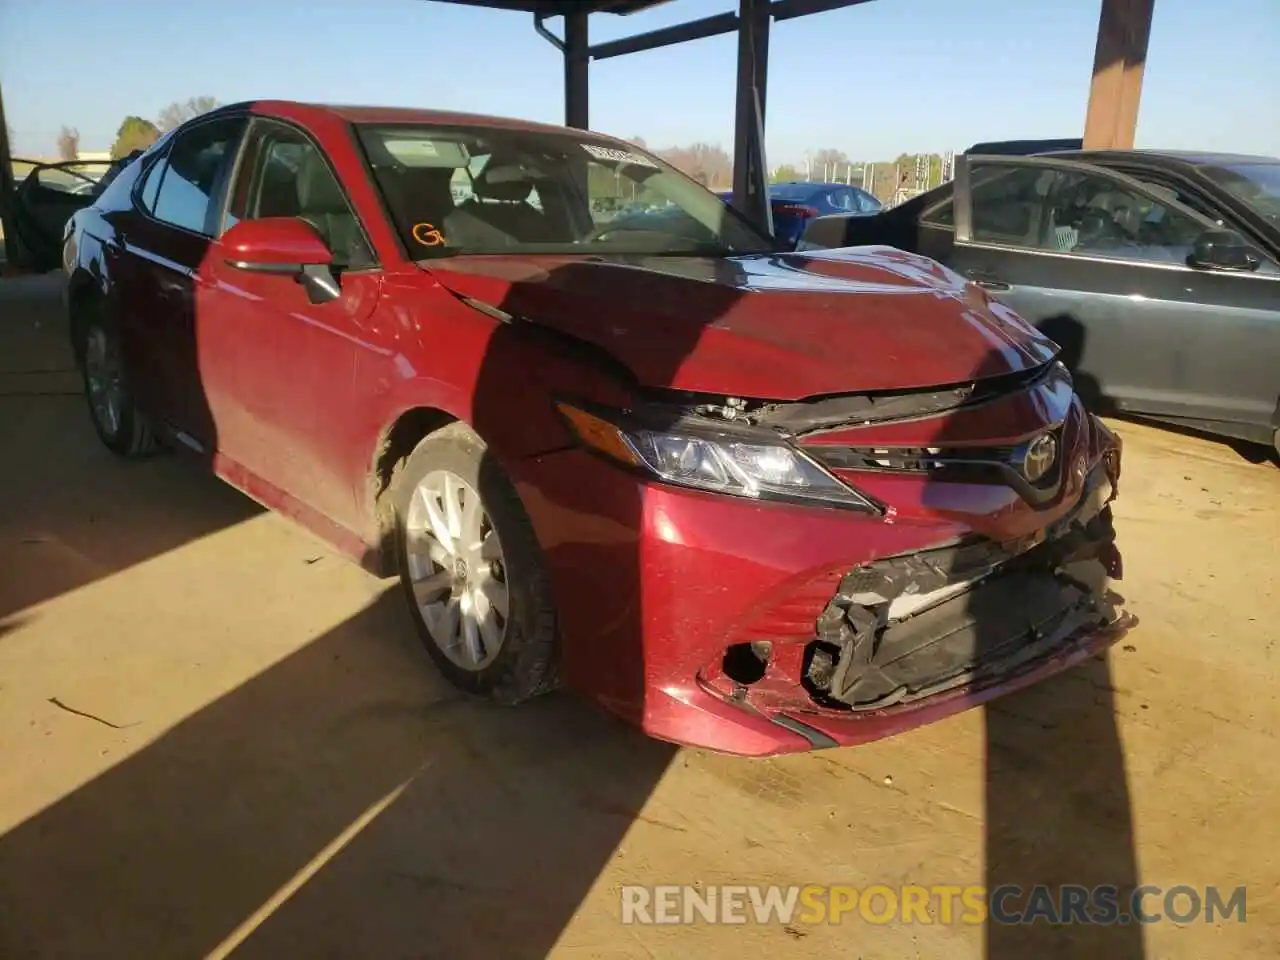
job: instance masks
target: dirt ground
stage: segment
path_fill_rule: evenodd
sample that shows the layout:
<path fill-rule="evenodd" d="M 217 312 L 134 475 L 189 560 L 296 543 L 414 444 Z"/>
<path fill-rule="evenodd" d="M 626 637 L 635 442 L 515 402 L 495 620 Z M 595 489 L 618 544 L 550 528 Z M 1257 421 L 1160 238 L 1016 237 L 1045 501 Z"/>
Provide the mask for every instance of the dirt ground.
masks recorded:
<path fill-rule="evenodd" d="M 394 594 L 300 530 L 174 456 L 137 464 L 115 460 L 95 443 L 64 345 L 55 277 L 0 281 L 0 957 L 361 957 L 770 958 L 1223 958 L 1276 956 L 1280 937 L 1280 699 L 1280 466 L 1251 462 L 1225 444 L 1122 422 L 1127 462 L 1118 511 L 1127 576 L 1120 588 L 1142 623 L 1110 657 L 996 704 L 879 744 L 770 761 L 740 760 L 653 743 L 570 696 L 553 696 L 514 712 L 457 697 L 436 676 Z M 952 922 L 639 926 L 621 924 L 621 884 L 1034 884 L 1247 886 L 1247 923 L 1164 920 L 1148 926 L 1013 927 Z"/>

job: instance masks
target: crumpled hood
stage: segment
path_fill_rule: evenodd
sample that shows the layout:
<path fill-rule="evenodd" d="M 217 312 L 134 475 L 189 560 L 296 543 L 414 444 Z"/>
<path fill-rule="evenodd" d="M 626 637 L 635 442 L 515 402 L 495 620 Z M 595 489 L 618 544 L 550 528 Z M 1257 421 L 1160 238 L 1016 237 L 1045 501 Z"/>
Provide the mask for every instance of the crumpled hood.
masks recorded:
<path fill-rule="evenodd" d="M 941 386 L 1026 370 L 1051 360 L 1057 348 L 1008 309 L 936 262 L 885 246 L 841 250 L 722 258 L 517 255 L 463 256 L 430 261 L 425 268 L 450 291 L 599 346 L 620 361 L 646 386 L 765 399 L 794 400 L 821 395 Z"/>

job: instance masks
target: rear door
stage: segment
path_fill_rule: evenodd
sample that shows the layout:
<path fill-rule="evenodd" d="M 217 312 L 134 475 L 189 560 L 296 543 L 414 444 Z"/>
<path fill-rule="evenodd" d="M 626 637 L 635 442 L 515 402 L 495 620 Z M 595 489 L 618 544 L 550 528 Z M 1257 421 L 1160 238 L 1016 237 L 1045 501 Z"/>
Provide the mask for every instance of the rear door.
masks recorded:
<path fill-rule="evenodd" d="M 178 431 L 180 439 L 204 453 L 216 448 L 217 438 L 204 391 L 198 351 L 195 298 L 201 264 L 207 256 L 221 211 L 221 200 L 247 119 L 242 115 L 223 115 L 196 122 L 178 131 L 165 155 L 153 164 L 138 185 L 135 198 L 141 210 L 124 238 L 131 263 L 129 302 L 121 317 L 126 350 L 145 371 L 149 388 L 148 411 Z"/>
<path fill-rule="evenodd" d="M 958 159 L 954 197 L 954 242 L 945 263 L 987 288 L 1058 342 L 1086 400 L 1106 400 L 1122 411 L 1177 419 L 1251 439 L 1267 439 L 1280 387 L 1280 266 L 1264 257 L 1255 271 L 1245 272 L 1192 268 L 1187 260 L 1197 235 L 1216 224 L 1168 195 L 1123 175 L 1087 164 L 1062 160 L 976 156 Z"/>

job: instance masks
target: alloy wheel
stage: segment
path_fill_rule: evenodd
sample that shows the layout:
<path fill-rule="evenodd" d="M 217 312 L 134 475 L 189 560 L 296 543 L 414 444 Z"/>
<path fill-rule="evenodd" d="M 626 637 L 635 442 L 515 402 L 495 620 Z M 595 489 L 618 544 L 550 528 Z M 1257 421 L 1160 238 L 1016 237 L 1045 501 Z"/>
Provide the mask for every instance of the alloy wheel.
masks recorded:
<path fill-rule="evenodd" d="M 451 662 L 466 670 L 477 672 L 490 665 L 500 651 L 508 629 L 509 595 L 502 545 L 477 491 L 459 475 L 446 469 L 429 472 L 414 489 L 405 520 L 405 553 L 416 607 L 433 641 Z"/>
<path fill-rule="evenodd" d="M 91 409 L 94 417 L 100 427 L 107 436 L 114 437 L 118 435 L 122 418 L 123 396 L 122 368 L 117 346 L 102 327 L 94 325 L 89 331 L 86 339 L 84 360 L 86 381 Z"/>

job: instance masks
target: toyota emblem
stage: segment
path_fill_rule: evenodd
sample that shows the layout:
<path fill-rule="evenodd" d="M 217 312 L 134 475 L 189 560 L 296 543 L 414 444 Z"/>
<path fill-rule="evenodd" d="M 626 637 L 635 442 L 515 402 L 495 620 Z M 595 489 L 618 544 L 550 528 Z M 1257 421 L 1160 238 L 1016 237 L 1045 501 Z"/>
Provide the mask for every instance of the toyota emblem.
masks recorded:
<path fill-rule="evenodd" d="M 1057 442 L 1052 434 L 1043 434 L 1028 444 L 1022 458 L 1022 471 L 1027 479 L 1033 483 L 1039 482 L 1050 472 L 1055 463 L 1057 455 Z"/>

